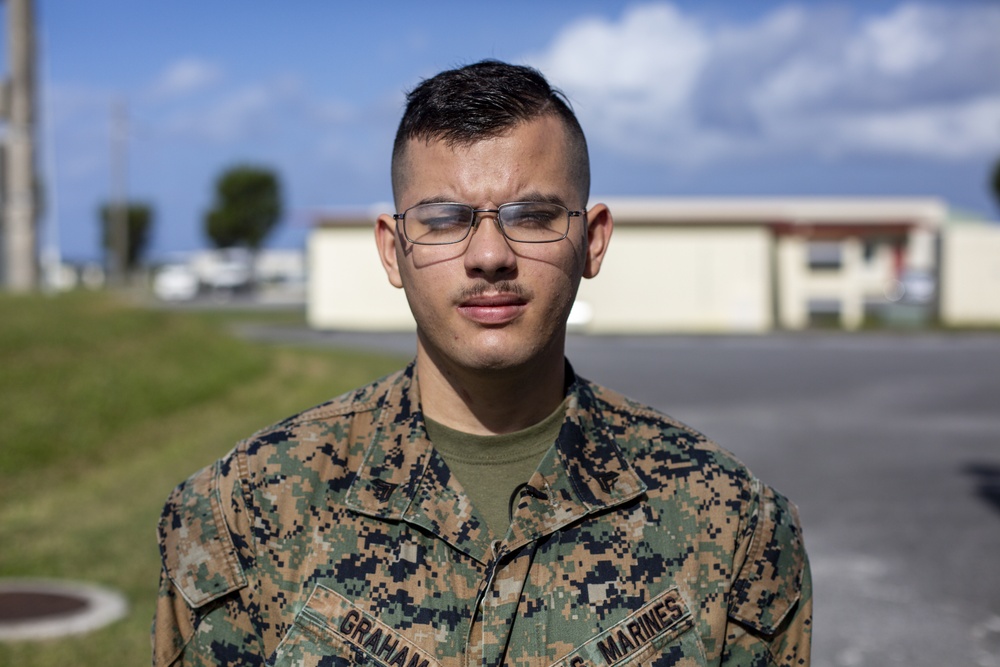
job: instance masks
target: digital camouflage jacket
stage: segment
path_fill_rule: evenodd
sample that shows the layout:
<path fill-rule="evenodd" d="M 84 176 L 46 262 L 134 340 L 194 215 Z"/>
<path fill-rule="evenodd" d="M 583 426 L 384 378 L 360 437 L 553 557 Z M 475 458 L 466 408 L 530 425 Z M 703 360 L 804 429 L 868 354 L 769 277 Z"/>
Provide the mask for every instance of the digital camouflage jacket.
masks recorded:
<path fill-rule="evenodd" d="M 167 500 L 159 530 L 163 569 L 153 635 L 154 665 L 312 665 L 386 667 L 620 667 L 683 665 L 809 665 L 812 585 L 795 507 L 752 475 L 728 453 L 673 419 L 579 378 L 571 378 L 567 414 L 559 436 L 516 501 L 511 527 L 502 539 L 495 539 L 426 437 L 413 365 L 405 370 L 277 424 L 238 444 L 228 456 L 182 483 Z"/>

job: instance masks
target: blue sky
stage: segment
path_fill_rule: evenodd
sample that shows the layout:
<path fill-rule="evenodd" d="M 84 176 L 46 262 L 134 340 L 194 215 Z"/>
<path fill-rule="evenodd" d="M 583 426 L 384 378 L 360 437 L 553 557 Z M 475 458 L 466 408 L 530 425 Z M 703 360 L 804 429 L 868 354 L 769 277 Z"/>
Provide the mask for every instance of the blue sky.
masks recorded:
<path fill-rule="evenodd" d="M 391 143 L 407 88 L 442 69 L 489 57 L 535 65 L 569 95 L 589 137 L 593 165 L 593 198 L 627 195 L 925 195 L 942 197 L 952 206 L 995 218 L 997 209 L 986 186 L 990 166 L 1000 157 L 1000 6 L 995 0 L 934 2 L 604 1 L 427 2 L 233 1 L 37 0 L 44 110 L 42 164 L 50 197 L 44 239 L 58 242 L 69 260 L 101 257 L 95 210 L 112 193 L 111 120 L 116 103 L 128 109 L 128 194 L 153 203 L 156 213 L 152 258 L 205 246 L 202 218 L 211 204 L 213 180 L 228 165 L 247 161 L 276 168 L 284 186 L 287 214 L 270 245 L 301 247 L 311 222 L 323 210 L 366 208 L 390 200 L 388 169 Z"/>

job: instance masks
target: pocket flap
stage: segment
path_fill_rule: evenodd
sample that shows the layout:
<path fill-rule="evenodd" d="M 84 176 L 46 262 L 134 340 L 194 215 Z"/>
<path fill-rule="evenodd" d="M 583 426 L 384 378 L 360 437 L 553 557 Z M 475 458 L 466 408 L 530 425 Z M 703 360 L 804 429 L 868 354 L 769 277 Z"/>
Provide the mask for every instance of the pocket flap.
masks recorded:
<path fill-rule="evenodd" d="M 167 575 L 191 607 L 197 608 L 246 585 L 247 581 L 238 560 L 235 545 L 223 515 L 218 486 L 218 463 L 194 475 L 175 489 L 166 503 L 159 524 L 159 540 L 162 562 Z"/>
<path fill-rule="evenodd" d="M 783 496 L 763 485 L 760 509 L 755 519 L 756 525 L 747 558 L 732 587 L 729 609 L 730 617 L 764 636 L 774 636 L 787 615 L 800 598 L 805 558 L 804 546 L 796 507 Z"/>

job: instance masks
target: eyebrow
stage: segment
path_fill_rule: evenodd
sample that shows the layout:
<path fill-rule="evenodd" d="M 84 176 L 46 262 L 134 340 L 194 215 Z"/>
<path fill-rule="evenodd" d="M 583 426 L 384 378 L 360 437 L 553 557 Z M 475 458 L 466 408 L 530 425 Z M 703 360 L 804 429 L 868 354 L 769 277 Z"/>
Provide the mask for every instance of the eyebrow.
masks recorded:
<path fill-rule="evenodd" d="M 552 194 L 544 194 L 538 191 L 531 191 L 523 194 L 517 201 L 542 202 L 560 205 L 568 208 L 564 199 L 558 195 Z"/>
<path fill-rule="evenodd" d="M 419 205 L 430 204 L 460 203 L 462 203 L 449 198 L 441 196 L 434 196 L 432 197 L 424 198 L 411 205 L 411 207 Z"/>
<path fill-rule="evenodd" d="M 501 202 L 498 206 L 508 203 L 521 202 L 540 202 L 556 204 L 566 207 L 565 200 L 560 196 L 553 194 L 544 194 L 539 191 L 529 191 L 508 202 Z M 411 206 L 426 204 L 438 204 L 453 203 L 467 205 L 472 205 L 442 196 L 432 196 L 420 200 Z"/>

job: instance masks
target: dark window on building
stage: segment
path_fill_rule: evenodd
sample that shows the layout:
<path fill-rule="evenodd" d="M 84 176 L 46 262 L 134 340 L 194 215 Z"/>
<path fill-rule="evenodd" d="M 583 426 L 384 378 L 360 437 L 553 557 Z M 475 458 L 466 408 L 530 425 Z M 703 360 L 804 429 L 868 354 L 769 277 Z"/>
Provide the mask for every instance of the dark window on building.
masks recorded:
<path fill-rule="evenodd" d="M 808 265 L 811 270 L 837 270 L 841 268 L 842 264 L 842 250 L 841 243 L 837 241 L 809 241 L 807 251 Z"/>

